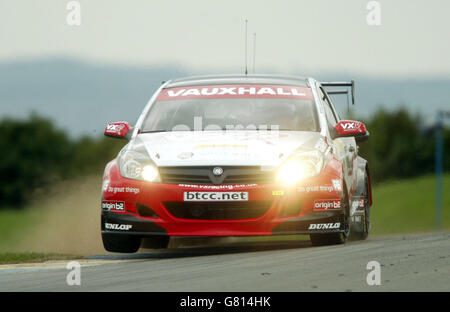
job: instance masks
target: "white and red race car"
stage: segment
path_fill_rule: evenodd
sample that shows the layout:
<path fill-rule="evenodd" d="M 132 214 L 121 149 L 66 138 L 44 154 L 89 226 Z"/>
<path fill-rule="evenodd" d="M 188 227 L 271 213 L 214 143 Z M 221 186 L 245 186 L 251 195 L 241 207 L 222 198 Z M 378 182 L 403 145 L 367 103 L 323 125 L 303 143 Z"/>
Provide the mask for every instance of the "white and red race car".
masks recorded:
<path fill-rule="evenodd" d="M 367 161 L 358 156 L 357 142 L 366 139 L 369 134 L 361 122 L 340 119 L 324 87 L 335 84 L 323 84 L 311 78 L 264 75 L 228 75 L 184 78 L 166 82 L 158 89 L 144 109 L 133 129 L 125 121 L 107 124 L 105 135 L 130 140 L 116 158 L 107 164 L 103 178 L 101 224 L 102 237 L 105 249 L 114 252 L 137 252 L 144 237 L 147 247 L 166 248 L 171 236 L 256 236 L 287 234 L 309 234 L 313 244 L 337 244 L 346 242 L 350 233 L 361 239 L 366 238 L 370 229 L 369 210 L 372 203 L 370 180 Z"/>

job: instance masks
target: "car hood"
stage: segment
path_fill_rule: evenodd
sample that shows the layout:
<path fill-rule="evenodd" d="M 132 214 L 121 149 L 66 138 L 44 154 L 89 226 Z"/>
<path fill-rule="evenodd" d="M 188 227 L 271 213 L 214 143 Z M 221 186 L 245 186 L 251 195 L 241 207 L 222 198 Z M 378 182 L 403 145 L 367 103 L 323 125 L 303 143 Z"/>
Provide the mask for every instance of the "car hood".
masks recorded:
<path fill-rule="evenodd" d="M 197 131 L 184 132 L 179 131 L 175 132 L 145 133 L 138 135 L 129 148 L 140 149 L 144 148 L 157 166 L 207 166 L 211 165 L 228 166 L 278 166 L 296 150 L 301 149 L 306 151 L 316 149 L 323 145 L 323 138 L 318 132 L 282 131 L 275 132 L 265 131 Z"/>

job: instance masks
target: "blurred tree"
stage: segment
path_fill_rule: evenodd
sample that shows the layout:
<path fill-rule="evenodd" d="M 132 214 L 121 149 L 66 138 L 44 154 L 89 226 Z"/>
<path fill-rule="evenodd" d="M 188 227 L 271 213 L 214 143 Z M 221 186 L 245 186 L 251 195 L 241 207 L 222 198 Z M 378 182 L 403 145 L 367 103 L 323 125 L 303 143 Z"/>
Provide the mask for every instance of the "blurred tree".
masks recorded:
<path fill-rule="evenodd" d="M 105 163 L 115 157 L 126 141 L 102 137 L 98 139 L 84 137 L 76 141 L 70 140 L 62 130 L 56 129 L 50 120 L 32 114 L 27 120 L 19 120 L 3 119 L 0 123 L 0 150 L 2 154 L 0 164 L 0 208 L 18 208 L 24 205 L 30 198 L 34 190 L 62 180 L 68 178 L 84 174 L 102 174 Z"/>
<path fill-rule="evenodd" d="M 50 121 L 32 114 L 28 120 L 22 121 L 8 119 L 4 119 L 0 124 L 0 150 L 2 154 L 0 165 L 0 206 L 19 206 L 25 203 L 34 188 L 53 182 L 59 178 L 67 175 L 71 160 L 73 156 L 71 144 L 65 133 L 63 131 L 56 129 Z"/>
<path fill-rule="evenodd" d="M 115 158 L 120 150 L 128 141 L 106 137 L 102 137 L 95 139 L 88 137 L 82 137 L 74 143 L 74 156 L 72 160 L 71 173 L 73 175 L 88 174 L 101 174 L 107 162 Z"/>
<path fill-rule="evenodd" d="M 400 178 L 405 178 L 433 172 L 434 168 L 434 131 L 422 131 L 421 119 L 417 116 L 411 116 L 406 109 L 402 109 L 392 112 L 388 112 L 384 110 L 380 110 L 369 120 L 365 122 L 367 127 L 370 132 L 370 138 L 366 143 L 362 143 L 360 147 L 360 154 L 368 159 L 372 177 L 375 182 L 379 182 L 387 179 Z"/>

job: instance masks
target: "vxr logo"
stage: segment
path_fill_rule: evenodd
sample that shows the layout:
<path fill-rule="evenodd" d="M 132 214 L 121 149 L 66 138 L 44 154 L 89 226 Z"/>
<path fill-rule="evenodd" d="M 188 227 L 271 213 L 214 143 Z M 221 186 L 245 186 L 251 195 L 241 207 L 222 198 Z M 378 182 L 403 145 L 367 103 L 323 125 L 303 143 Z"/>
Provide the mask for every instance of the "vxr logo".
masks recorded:
<path fill-rule="evenodd" d="M 110 132 L 117 132 L 121 131 L 124 127 L 123 125 L 115 124 L 109 124 L 111 125 L 107 125 L 107 130 Z"/>
<path fill-rule="evenodd" d="M 345 130 L 351 130 L 356 129 L 356 126 L 354 122 L 350 122 L 352 123 L 344 123 L 341 125 L 344 131 Z"/>

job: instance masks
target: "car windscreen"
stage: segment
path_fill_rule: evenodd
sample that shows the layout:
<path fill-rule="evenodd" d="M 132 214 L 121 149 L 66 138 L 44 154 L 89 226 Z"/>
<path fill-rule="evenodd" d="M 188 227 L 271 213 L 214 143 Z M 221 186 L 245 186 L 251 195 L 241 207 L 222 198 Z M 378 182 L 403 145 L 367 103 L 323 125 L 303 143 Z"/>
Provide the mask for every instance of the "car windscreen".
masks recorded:
<path fill-rule="evenodd" d="M 319 131 L 319 127 L 316 108 L 310 89 L 297 87 L 240 86 L 226 87 L 185 88 L 169 89 L 164 91 L 152 105 L 141 127 L 141 132 L 208 130 L 273 130 L 296 131 Z"/>

